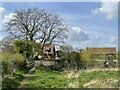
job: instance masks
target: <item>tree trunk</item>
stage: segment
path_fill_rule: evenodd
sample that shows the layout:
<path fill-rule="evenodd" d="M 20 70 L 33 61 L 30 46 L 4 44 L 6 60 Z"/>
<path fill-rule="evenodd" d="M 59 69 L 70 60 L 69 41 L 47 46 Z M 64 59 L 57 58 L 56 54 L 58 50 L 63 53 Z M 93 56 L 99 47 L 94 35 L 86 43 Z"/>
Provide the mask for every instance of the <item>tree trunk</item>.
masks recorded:
<path fill-rule="evenodd" d="M 33 36 L 35 35 L 31 35 L 30 38 L 31 41 L 33 41 Z"/>

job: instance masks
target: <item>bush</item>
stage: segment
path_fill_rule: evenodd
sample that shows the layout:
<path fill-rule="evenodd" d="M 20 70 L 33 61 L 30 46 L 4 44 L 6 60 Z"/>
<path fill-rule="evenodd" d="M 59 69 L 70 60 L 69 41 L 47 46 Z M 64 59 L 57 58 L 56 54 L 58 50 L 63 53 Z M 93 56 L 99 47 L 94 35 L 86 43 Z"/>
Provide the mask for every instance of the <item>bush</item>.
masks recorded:
<path fill-rule="evenodd" d="M 14 49 L 15 53 L 19 53 L 23 55 L 25 57 L 30 58 L 31 55 L 33 55 L 32 44 L 31 43 L 33 42 L 22 40 L 18 40 L 14 42 Z"/>
<path fill-rule="evenodd" d="M 3 77 L 7 75 L 12 75 L 14 72 L 15 71 L 19 69 L 25 68 L 24 67 L 24 59 L 22 55 L 18 53 L 12 54 L 14 53 L 7 52 L 3 52 L 2 55 L 2 62 L 3 68 L 2 73 Z"/>
<path fill-rule="evenodd" d="M 92 51 L 85 51 L 80 54 L 82 55 L 80 55 L 85 68 L 93 68 L 94 66 L 95 61 L 94 60 L 92 53 Z"/>
<path fill-rule="evenodd" d="M 35 51 L 36 53 L 37 51 L 40 55 L 42 52 L 42 48 L 39 43 L 37 43 L 33 41 L 27 40 L 29 41 L 22 40 L 18 40 L 14 42 L 14 51 L 15 53 L 19 53 L 23 55 L 24 57 L 29 59 L 33 59 Z"/>
<path fill-rule="evenodd" d="M 15 68 L 19 70 L 19 69 L 23 69 L 24 67 L 25 59 L 21 54 L 17 53 L 16 52 L 13 56 L 14 60 L 13 61 Z"/>
<path fill-rule="evenodd" d="M 12 57 L 13 55 L 12 54 L 8 52 L 4 52 L 3 54 L 2 52 L 2 64 L 3 68 L 2 73 L 3 77 L 7 75 L 10 75 L 12 72 L 14 68 L 13 67 L 13 63 L 11 62 L 13 58 Z"/>

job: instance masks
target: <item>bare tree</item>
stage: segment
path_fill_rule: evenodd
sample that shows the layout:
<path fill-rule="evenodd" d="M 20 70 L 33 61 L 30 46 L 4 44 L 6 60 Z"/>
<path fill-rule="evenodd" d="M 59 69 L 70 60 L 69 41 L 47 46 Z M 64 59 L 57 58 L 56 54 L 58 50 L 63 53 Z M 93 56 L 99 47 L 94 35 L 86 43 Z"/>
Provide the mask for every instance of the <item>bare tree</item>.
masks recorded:
<path fill-rule="evenodd" d="M 8 52 L 12 52 L 13 51 L 12 47 L 13 49 L 12 45 L 13 47 L 13 38 L 12 38 L 8 36 L 4 38 L 1 42 L 2 51 L 4 52 L 4 51 Z"/>
<path fill-rule="evenodd" d="M 57 15 L 47 11 L 48 10 L 41 10 L 34 8 L 36 9 L 29 9 L 16 11 L 15 14 L 14 14 L 12 19 L 8 22 L 6 22 L 6 30 L 8 33 L 9 34 L 13 37 L 17 39 L 31 40 L 31 41 L 35 40 L 39 40 L 41 43 L 42 44 L 46 44 L 46 43 L 50 44 L 58 42 L 58 43 L 63 42 L 65 38 L 67 38 L 66 32 L 68 32 L 68 28 L 60 17 Z"/>

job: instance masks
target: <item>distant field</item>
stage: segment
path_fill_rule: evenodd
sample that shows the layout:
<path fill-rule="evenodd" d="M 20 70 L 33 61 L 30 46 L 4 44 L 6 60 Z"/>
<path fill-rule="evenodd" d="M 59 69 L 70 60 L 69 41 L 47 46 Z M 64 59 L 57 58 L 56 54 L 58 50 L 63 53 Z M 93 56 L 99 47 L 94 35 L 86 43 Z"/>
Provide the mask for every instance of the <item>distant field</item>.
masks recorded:
<path fill-rule="evenodd" d="M 19 81 L 19 85 L 16 86 L 20 88 L 22 87 L 23 88 L 117 88 L 118 86 L 118 71 L 116 70 L 94 70 L 78 71 L 60 72 L 56 71 L 52 72 L 43 70 L 38 70 L 33 74 L 21 74 L 25 77 L 21 79 L 23 80 L 21 81 Z M 7 80 L 7 84 L 4 80 L 4 86 L 2 87 L 7 87 L 8 81 Z M 9 84 L 10 84 L 11 84 L 11 81 L 9 81 Z M 10 85 L 8 85 L 9 87 Z M 15 87 L 14 85 L 13 87 Z"/>

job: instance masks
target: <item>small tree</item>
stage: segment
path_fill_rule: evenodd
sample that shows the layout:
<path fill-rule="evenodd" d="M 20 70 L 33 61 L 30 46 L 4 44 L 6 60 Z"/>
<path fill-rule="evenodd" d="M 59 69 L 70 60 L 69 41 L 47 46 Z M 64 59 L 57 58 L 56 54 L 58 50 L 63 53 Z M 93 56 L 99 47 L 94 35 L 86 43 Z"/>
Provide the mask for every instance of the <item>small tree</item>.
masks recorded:
<path fill-rule="evenodd" d="M 63 57 L 64 57 L 65 62 L 68 68 L 70 68 L 71 58 L 71 54 L 73 51 L 73 47 L 70 45 L 64 45 L 60 47 L 61 49 L 64 53 Z"/>
<path fill-rule="evenodd" d="M 14 49 L 15 53 L 19 53 L 23 55 L 24 57 L 29 58 L 31 57 L 29 56 L 33 56 L 32 43 L 29 41 L 25 42 L 27 41 L 22 40 L 18 40 L 14 42 Z"/>
<path fill-rule="evenodd" d="M 80 52 L 76 51 L 75 51 L 71 53 L 71 59 L 73 67 L 77 69 L 78 70 L 83 67 L 82 64 L 83 64 L 82 61 L 80 54 Z"/>
<path fill-rule="evenodd" d="M 70 45 L 64 45 L 62 46 L 61 47 L 61 48 L 64 53 L 63 54 L 64 60 L 68 63 L 66 64 L 68 69 L 75 69 L 79 70 L 79 69 L 83 68 L 83 64 L 84 64 L 80 54 L 82 53 L 79 51 L 74 51 L 73 47 Z"/>
<path fill-rule="evenodd" d="M 83 52 L 82 51 L 81 57 L 83 61 L 85 66 L 88 68 L 89 68 L 93 67 L 94 63 L 93 52 L 92 50 L 87 50 Z"/>
<path fill-rule="evenodd" d="M 70 55 L 73 51 L 73 47 L 70 45 L 64 45 L 60 47 L 64 53 L 64 56 L 65 60 L 69 61 L 67 62 L 70 63 Z"/>
<path fill-rule="evenodd" d="M 42 48 L 40 43 L 37 43 L 33 41 L 27 40 L 29 41 L 22 40 L 18 40 L 14 42 L 14 49 L 15 53 L 19 53 L 22 54 L 25 58 L 29 59 L 33 59 L 34 57 L 35 52 L 39 52 L 37 53 L 42 54 Z"/>

